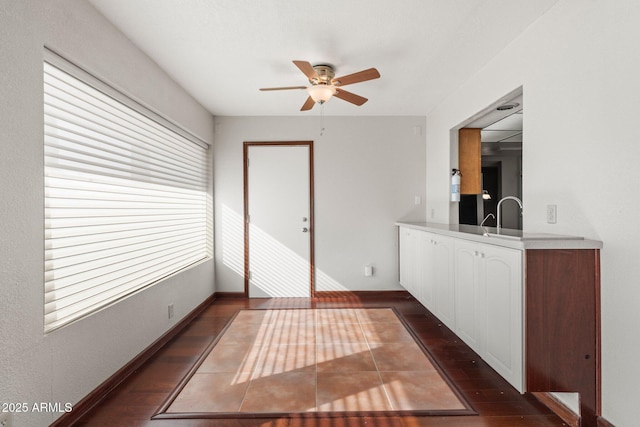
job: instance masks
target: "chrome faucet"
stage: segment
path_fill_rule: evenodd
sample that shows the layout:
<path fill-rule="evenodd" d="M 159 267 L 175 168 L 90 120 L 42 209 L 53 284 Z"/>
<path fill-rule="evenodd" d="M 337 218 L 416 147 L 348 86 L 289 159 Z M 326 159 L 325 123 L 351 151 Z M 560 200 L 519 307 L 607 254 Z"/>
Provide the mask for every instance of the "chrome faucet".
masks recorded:
<path fill-rule="evenodd" d="M 488 237 L 489 235 L 489 234 L 488 230 L 484 227 L 484 223 L 491 217 L 493 217 L 495 220 L 495 216 L 493 213 L 489 213 L 482 221 L 480 225 L 483 231 L 483 236 Z"/>
<path fill-rule="evenodd" d="M 495 220 L 495 215 L 493 213 L 489 213 L 482 221 L 480 225 L 480 227 L 483 227 L 485 222 L 491 217 L 493 217 Z"/>
<path fill-rule="evenodd" d="M 504 197 L 498 202 L 497 207 L 497 225 L 498 233 L 501 227 L 501 204 L 506 200 L 512 200 L 516 201 L 520 208 L 520 211 L 522 215 L 523 209 L 523 205 L 520 199 L 514 196 L 508 196 Z"/>

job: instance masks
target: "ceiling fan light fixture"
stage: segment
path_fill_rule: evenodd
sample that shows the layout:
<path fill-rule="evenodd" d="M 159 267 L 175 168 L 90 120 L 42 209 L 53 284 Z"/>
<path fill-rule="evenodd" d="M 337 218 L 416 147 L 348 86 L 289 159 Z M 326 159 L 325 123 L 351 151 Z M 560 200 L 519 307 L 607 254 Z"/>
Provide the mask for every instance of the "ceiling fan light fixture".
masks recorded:
<path fill-rule="evenodd" d="M 342 89 L 342 86 L 349 85 L 379 78 L 380 74 L 375 68 L 371 68 L 337 78 L 335 78 L 335 72 L 333 66 L 326 64 L 311 65 L 308 61 L 292 61 L 307 78 L 311 86 L 299 86 L 277 87 L 260 88 L 261 91 L 289 90 L 298 89 L 306 89 L 309 96 L 299 111 L 306 111 L 311 110 L 316 103 L 323 104 L 329 100 L 335 95 L 339 99 L 350 103 L 357 106 L 361 106 L 368 101 L 368 99 Z"/>
<path fill-rule="evenodd" d="M 326 102 L 336 93 L 336 89 L 333 85 L 321 84 L 316 84 L 318 85 L 313 85 L 307 88 L 310 97 L 316 102 L 322 104 Z"/>

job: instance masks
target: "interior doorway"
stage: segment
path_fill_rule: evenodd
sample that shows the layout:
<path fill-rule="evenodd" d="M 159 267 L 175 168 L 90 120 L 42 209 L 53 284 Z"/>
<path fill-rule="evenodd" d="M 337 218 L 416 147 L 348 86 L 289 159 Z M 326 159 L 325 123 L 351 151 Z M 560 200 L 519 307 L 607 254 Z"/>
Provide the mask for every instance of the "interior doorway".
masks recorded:
<path fill-rule="evenodd" d="M 481 187 L 478 194 L 462 195 L 458 207 L 458 224 L 480 225 L 486 217 L 485 225 L 496 227 L 497 205 L 499 200 L 506 196 L 514 196 L 522 200 L 523 162 L 523 133 L 524 101 L 521 87 L 464 122 L 458 128 L 473 128 L 480 129 L 481 147 L 480 157 L 481 169 Z M 502 206 L 501 213 L 502 227 L 512 229 L 523 229 L 522 212 L 515 203 L 507 203 Z M 486 218 L 490 213 L 494 216 Z"/>
<path fill-rule="evenodd" d="M 244 142 L 244 189 L 245 294 L 252 298 L 287 297 L 311 297 L 314 292 L 314 259 L 313 242 L 314 230 L 313 207 L 313 141 L 298 142 Z"/>

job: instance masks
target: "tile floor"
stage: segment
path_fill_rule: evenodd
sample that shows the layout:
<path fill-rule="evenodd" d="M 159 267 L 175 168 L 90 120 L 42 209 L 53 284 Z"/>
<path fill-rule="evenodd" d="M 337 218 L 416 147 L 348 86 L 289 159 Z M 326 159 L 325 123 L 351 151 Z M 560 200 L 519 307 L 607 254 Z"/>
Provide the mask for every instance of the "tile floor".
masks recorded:
<path fill-rule="evenodd" d="M 273 413 L 401 411 L 463 413 L 470 412 L 446 383 L 392 309 L 388 308 L 372 308 L 336 309 L 315 309 L 241 310 L 168 408 L 165 413 Z"/>

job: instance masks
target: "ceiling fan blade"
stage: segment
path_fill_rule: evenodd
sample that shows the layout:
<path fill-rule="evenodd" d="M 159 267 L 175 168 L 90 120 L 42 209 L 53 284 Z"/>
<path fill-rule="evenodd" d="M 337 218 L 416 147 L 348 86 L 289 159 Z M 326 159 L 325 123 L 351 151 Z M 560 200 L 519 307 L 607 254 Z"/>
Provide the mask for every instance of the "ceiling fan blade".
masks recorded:
<path fill-rule="evenodd" d="M 309 80 L 320 80 L 320 78 L 317 73 L 309 62 L 305 61 L 295 61 L 294 59 L 293 63 L 306 75 Z"/>
<path fill-rule="evenodd" d="M 293 86 L 289 87 L 277 87 L 261 88 L 258 90 L 263 91 L 268 91 L 287 90 L 302 89 L 306 89 L 306 86 Z"/>
<path fill-rule="evenodd" d="M 337 88 L 334 96 L 341 99 L 354 104 L 358 106 L 362 105 L 368 101 L 368 99 L 363 97 L 344 90 L 340 88 Z"/>
<path fill-rule="evenodd" d="M 379 78 L 380 76 L 378 70 L 374 68 L 370 68 L 359 72 L 344 76 L 332 79 L 332 84 L 339 86 L 343 86 L 356 83 Z"/>
<path fill-rule="evenodd" d="M 306 101 L 301 108 L 300 112 L 301 111 L 304 111 L 311 110 L 315 104 L 315 101 L 310 97 L 308 97 Z"/>

